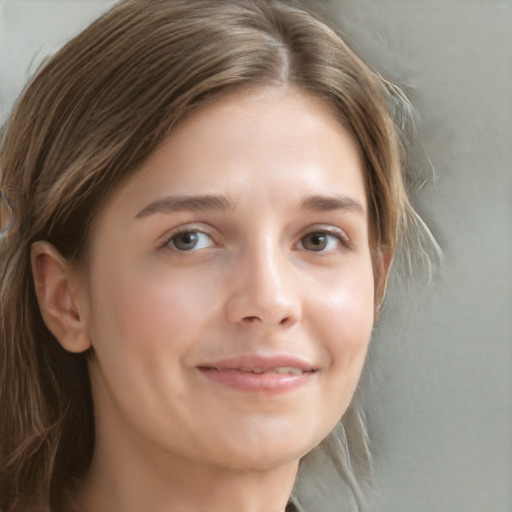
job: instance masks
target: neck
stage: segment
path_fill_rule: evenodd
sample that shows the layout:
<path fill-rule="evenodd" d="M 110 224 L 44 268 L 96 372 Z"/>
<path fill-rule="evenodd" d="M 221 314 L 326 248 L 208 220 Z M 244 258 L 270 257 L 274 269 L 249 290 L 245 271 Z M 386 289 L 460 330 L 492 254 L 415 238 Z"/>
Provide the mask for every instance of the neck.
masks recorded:
<path fill-rule="evenodd" d="M 125 448 L 118 454 L 99 438 L 89 472 L 80 483 L 75 499 L 80 512 L 93 512 L 99 510 L 134 512 L 142 510 L 157 510 L 161 512 L 224 512 L 228 511 L 253 512 L 284 512 L 297 473 L 298 461 L 294 460 L 272 468 L 253 470 L 224 467 L 191 461 L 175 454 L 165 453 L 147 446 L 143 447 L 123 443 Z M 110 446 L 120 446 L 116 443 Z"/>

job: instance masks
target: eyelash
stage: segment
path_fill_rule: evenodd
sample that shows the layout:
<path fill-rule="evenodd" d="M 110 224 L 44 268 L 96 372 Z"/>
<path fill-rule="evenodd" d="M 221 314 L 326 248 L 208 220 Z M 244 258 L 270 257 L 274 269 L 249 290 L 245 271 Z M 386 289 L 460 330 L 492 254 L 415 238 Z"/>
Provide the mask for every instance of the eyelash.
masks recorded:
<path fill-rule="evenodd" d="M 173 239 L 188 234 L 202 234 L 207 236 L 215 242 L 215 241 L 211 234 L 202 229 L 191 227 L 186 228 L 180 228 L 173 232 L 168 236 L 165 239 L 159 248 L 162 249 L 172 250 L 179 253 L 194 252 L 195 249 L 188 250 L 181 250 L 177 248 L 174 243 L 174 247 L 170 244 L 173 244 Z"/>
<path fill-rule="evenodd" d="M 314 235 L 326 235 L 335 239 L 338 241 L 341 247 L 338 247 L 334 250 L 353 250 L 353 244 L 345 232 L 341 230 L 324 228 L 319 227 L 319 228 L 310 230 L 304 235 L 300 238 L 299 244 L 302 244 L 306 237 Z M 331 250 L 323 251 L 325 250 L 317 251 L 304 249 L 309 252 L 317 252 L 320 254 L 329 253 L 333 251 Z"/>
<path fill-rule="evenodd" d="M 180 228 L 168 235 L 159 247 L 161 249 L 171 250 L 180 253 L 194 252 L 201 249 L 193 248 L 189 250 L 181 249 L 177 248 L 173 240 L 180 236 L 191 234 L 202 234 L 208 237 L 215 243 L 214 237 L 209 233 L 202 229 L 192 227 Z M 326 235 L 337 240 L 342 247 L 336 250 L 349 250 L 353 249 L 353 244 L 344 231 L 335 229 L 317 228 L 307 232 L 300 239 L 297 245 L 304 245 L 303 243 L 306 237 L 316 235 Z M 313 250 L 309 250 L 303 247 L 304 250 L 308 252 L 314 253 L 316 252 L 320 254 L 332 252 L 332 250 L 325 251 L 323 250 L 317 251 Z"/>

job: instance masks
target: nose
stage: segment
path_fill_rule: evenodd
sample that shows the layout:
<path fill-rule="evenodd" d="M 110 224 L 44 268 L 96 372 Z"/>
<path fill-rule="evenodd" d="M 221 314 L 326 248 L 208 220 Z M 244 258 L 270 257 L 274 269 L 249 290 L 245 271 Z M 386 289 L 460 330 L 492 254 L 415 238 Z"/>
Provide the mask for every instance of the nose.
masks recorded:
<path fill-rule="evenodd" d="M 252 249 L 248 248 L 232 268 L 230 292 L 226 302 L 226 315 L 230 323 L 248 326 L 256 324 L 267 327 L 289 327 L 295 324 L 301 319 L 302 305 L 300 298 L 298 278 L 295 274 L 291 260 L 276 246 L 267 245 Z"/>

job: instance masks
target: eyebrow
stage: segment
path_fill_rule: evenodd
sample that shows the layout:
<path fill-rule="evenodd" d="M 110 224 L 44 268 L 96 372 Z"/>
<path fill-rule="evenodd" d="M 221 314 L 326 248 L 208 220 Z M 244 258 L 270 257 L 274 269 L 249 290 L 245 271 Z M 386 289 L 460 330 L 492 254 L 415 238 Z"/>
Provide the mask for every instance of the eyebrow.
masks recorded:
<path fill-rule="evenodd" d="M 140 219 L 154 214 L 161 213 L 166 214 L 181 211 L 201 211 L 212 210 L 223 211 L 234 210 L 236 207 L 236 203 L 230 196 L 224 195 L 196 195 L 192 196 L 182 195 L 177 196 L 168 196 L 151 203 L 140 211 L 135 218 Z M 364 216 L 365 210 L 361 203 L 348 196 L 340 194 L 331 196 L 325 195 L 315 195 L 306 197 L 302 201 L 299 209 L 302 211 L 310 211 L 323 212 L 336 210 L 353 211 Z"/>
<path fill-rule="evenodd" d="M 361 203 L 349 196 L 341 194 L 337 195 L 315 195 L 304 198 L 301 204 L 300 208 L 302 211 L 307 210 L 318 212 L 323 212 L 337 210 L 352 211 L 361 215 L 365 215 L 365 209 Z"/>
<path fill-rule="evenodd" d="M 163 198 L 151 203 L 140 211 L 135 218 L 143 218 L 156 213 L 171 213 L 179 211 L 193 211 L 216 210 L 223 211 L 235 209 L 236 203 L 231 197 L 222 195 L 196 195 L 192 196 L 182 195 L 177 196 L 170 196 Z"/>

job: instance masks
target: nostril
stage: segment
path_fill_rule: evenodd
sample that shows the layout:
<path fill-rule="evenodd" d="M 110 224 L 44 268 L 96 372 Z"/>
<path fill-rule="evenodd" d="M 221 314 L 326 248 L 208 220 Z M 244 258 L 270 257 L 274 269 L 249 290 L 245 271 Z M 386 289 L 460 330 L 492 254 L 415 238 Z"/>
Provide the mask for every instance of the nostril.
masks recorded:
<path fill-rule="evenodd" d="M 266 318 L 261 318 L 258 316 L 247 316 L 242 319 L 242 322 L 247 324 L 264 323 L 269 323 L 264 319 Z M 274 325 L 285 326 L 292 321 L 290 316 L 286 316 L 281 319 L 275 319 L 276 321 L 272 321 L 270 322 L 276 324 Z"/>
<path fill-rule="evenodd" d="M 282 319 L 278 324 L 283 326 L 289 323 L 290 323 L 290 317 L 286 317 Z"/>
<path fill-rule="evenodd" d="M 227 296 L 224 306 L 227 319 L 230 323 L 248 326 L 288 327 L 296 323 L 301 317 L 302 304 L 300 295 L 290 286 L 285 285 L 282 274 L 276 280 L 272 273 L 260 271 L 251 273 L 246 283 L 240 284 Z"/>
<path fill-rule="evenodd" d="M 247 323 L 254 323 L 262 320 L 257 316 L 249 316 L 245 317 L 241 320 Z"/>

